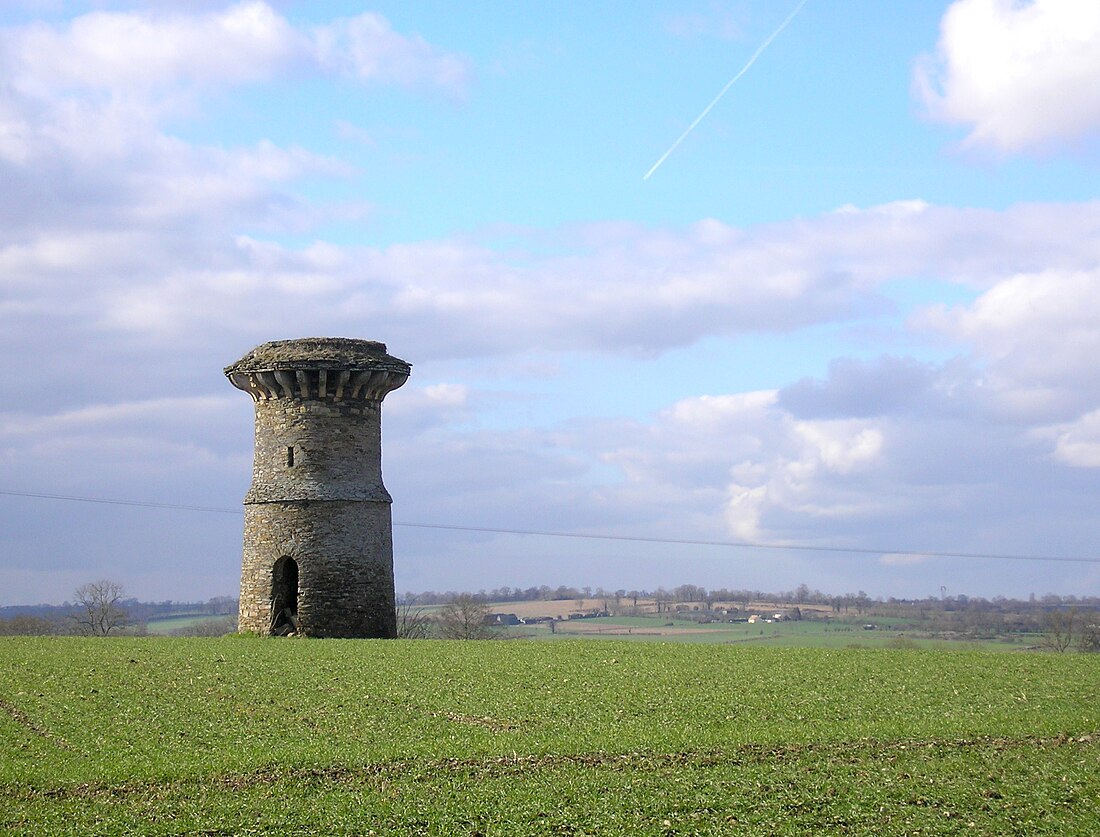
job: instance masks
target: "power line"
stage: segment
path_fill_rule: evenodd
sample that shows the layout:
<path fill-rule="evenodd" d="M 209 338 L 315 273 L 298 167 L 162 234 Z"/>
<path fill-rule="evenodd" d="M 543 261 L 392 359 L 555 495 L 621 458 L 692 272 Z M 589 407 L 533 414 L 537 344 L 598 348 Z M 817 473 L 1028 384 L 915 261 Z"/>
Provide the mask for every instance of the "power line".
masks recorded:
<path fill-rule="evenodd" d="M 225 508 L 131 500 L 100 498 L 29 492 L 22 492 L 0 489 L 0 495 L 101 504 L 179 510 L 233 514 L 240 515 L 244 513 L 239 509 L 229 509 Z"/>
<path fill-rule="evenodd" d="M 1100 558 L 938 551 L 848 547 L 834 547 L 815 545 L 781 544 L 744 541 L 732 541 L 668 538 L 621 535 L 591 534 L 434 524 L 396 522 L 392 525 L 417 528 L 436 529 L 521 535 L 666 544 L 800 551 L 887 555 L 913 555 L 933 557 L 1033 561 L 1048 561 L 1082 563 L 1100 563 Z"/>
<path fill-rule="evenodd" d="M 781 550 L 847 554 L 910 555 L 938 558 L 949 558 L 1082 563 L 1100 563 L 1100 558 L 950 551 L 934 551 L 913 549 L 851 547 L 837 547 L 797 544 L 781 544 L 746 541 L 734 541 L 580 533 L 394 521 L 392 525 L 408 528 L 498 534 L 675 545 L 708 546 L 731 548 Z M 239 509 L 130 500 L 87 497 L 0 489 L 0 495 L 125 506 L 243 515 L 243 511 Z"/>

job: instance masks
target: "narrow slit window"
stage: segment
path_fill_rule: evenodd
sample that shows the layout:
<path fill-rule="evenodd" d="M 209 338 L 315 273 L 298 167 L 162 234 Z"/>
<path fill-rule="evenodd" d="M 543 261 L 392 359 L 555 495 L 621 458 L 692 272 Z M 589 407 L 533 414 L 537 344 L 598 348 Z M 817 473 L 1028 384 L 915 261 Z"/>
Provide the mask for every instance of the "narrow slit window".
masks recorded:
<path fill-rule="evenodd" d="M 295 463 L 295 450 L 293 446 L 288 446 L 286 450 L 286 461 L 287 467 L 293 467 Z"/>

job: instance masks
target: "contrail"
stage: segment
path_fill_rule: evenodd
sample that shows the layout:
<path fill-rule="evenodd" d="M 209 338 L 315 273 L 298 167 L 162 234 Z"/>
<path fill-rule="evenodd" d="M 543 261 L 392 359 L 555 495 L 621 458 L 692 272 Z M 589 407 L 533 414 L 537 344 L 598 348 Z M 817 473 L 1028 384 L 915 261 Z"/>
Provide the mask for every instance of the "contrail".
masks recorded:
<path fill-rule="evenodd" d="M 759 47 L 740 71 L 725 85 L 717 95 L 671 146 L 649 170 L 642 178 L 647 181 L 651 176 L 673 152 L 719 101 L 733 84 L 737 82 L 751 67 L 762 53 L 771 43 L 791 22 L 808 0 L 801 0 L 794 9 L 781 24 Z"/>

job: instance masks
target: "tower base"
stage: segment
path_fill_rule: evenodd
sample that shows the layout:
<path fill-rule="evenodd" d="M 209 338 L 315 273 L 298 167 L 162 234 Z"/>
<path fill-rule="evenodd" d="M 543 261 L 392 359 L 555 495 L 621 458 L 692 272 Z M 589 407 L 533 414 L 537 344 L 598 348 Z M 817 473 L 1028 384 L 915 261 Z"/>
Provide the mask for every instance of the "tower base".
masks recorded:
<path fill-rule="evenodd" d="M 266 635 L 359 638 L 396 638 L 396 632 L 390 503 L 379 501 L 332 501 L 302 500 L 247 504 L 245 508 L 245 525 L 238 630 Z"/>

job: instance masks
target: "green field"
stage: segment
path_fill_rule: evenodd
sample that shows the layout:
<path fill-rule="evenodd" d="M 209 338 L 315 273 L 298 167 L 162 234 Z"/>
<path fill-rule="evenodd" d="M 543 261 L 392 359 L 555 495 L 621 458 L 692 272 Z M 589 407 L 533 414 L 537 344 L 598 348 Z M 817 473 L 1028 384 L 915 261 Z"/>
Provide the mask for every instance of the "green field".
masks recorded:
<path fill-rule="evenodd" d="M 0 638 L 0 832 L 16 834 L 380 834 L 497 835 L 852 834 L 1095 834 L 1100 816 L 1100 660 L 1094 655 L 867 649 L 827 649 L 613 641 L 487 642 L 124 638 L 104 639 Z"/>
<path fill-rule="evenodd" d="M 630 641 L 651 641 L 697 644 L 750 644 L 775 647 L 826 648 L 870 647 L 913 647 L 931 649 L 967 648 L 994 651 L 1015 651 L 1039 645 L 1043 637 L 1037 634 L 1020 634 L 987 638 L 930 636 L 928 632 L 913 624 L 914 620 L 870 616 L 850 619 L 759 622 L 754 624 L 721 622 L 699 623 L 681 619 L 655 616 L 627 617 L 620 616 L 558 621 L 552 633 L 547 623 L 509 627 L 503 631 L 506 637 L 551 640 L 585 638 Z M 873 630 L 865 629 L 863 625 L 873 625 Z"/>
<path fill-rule="evenodd" d="M 150 619 L 145 623 L 147 632 L 152 635 L 169 635 L 173 632 L 183 629 L 190 628 L 207 623 L 224 620 L 224 617 L 205 615 L 185 615 L 181 616 L 173 616 Z"/>

